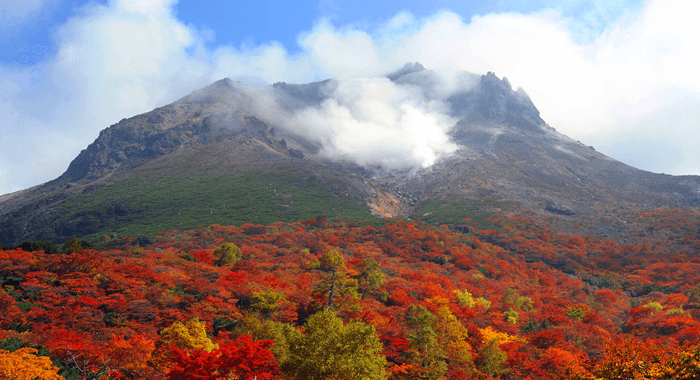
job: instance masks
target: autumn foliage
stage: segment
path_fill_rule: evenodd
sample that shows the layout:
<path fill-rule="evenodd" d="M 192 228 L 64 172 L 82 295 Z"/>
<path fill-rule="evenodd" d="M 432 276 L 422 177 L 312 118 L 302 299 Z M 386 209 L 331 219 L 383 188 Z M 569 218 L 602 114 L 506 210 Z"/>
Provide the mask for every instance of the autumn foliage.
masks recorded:
<path fill-rule="evenodd" d="M 168 373 L 168 380 L 214 380 L 235 378 L 245 380 L 259 379 L 264 380 L 277 378 L 279 374 L 279 368 L 272 352 L 268 349 L 274 342 L 270 340 L 254 341 L 248 335 L 244 335 L 231 342 L 227 342 L 220 347 L 210 352 L 200 349 L 188 351 L 173 347 L 170 353 L 173 366 Z"/>
<path fill-rule="evenodd" d="M 552 232 L 523 217 L 497 220 L 500 230 L 472 230 L 467 234 L 414 222 L 394 221 L 380 227 L 361 226 L 348 222 L 317 219 L 291 224 L 219 226 L 161 233 L 152 245 L 141 248 L 128 238 L 104 243 L 99 249 L 76 249 L 49 253 L 11 248 L 0 253 L 0 378 L 207 379 L 635 379 L 690 379 L 700 375 L 700 261 L 696 236 L 687 232 L 700 226 L 698 219 L 679 221 L 673 218 L 687 214 L 641 215 L 646 222 L 664 221 L 679 228 L 665 229 L 664 240 L 645 237 L 638 246 L 590 236 L 582 237 Z"/>

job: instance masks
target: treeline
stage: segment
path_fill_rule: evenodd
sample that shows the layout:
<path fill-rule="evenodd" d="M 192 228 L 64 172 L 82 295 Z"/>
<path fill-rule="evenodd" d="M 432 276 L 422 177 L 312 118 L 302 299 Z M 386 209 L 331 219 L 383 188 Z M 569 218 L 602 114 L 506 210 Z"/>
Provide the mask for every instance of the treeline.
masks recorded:
<path fill-rule="evenodd" d="M 35 240 L 27 241 L 17 245 L 6 245 L 0 242 L 0 250 L 8 250 L 21 249 L 27 252 L 42 251 L 47 254 L 66 253 L 82 249 L 92 249 L 96 247 L 93 244 L 85 240 L 78 240 L 75 236 L 62 245 L 58 245 L 50 241 L 39 241 Z"/>

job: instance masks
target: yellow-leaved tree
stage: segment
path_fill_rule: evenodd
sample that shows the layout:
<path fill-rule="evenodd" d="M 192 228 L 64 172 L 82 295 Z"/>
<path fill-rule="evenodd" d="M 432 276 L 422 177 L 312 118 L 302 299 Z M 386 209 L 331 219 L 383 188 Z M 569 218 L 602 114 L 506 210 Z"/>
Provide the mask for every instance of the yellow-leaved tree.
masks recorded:
<path fill-rule="evenodd" d="M 291 379 L 320 380 L 343 380 L 348 379 L 381 380 L 386 378 L 385 369 L 386 359 L 382 353 L 382 345 L 373 326 L 360 322 L 355 321 L 344 324 L 342 319 L 336 315 L 335 311 L 327 309 L 311 316 L 304 326 L 304 334 L 289 340 L 289 355 L 287 361 L 281 365 L 282 371 Z"/>
<path fill-rule="evenodd" d="M 471 373 L 473 369 L 473 360 L 471 352 L 472 348 L 467 341 L 468 337 L 468 332 L 467 328 L 463 326 L 459 320 L 450 310 L 447 306 L 442 306 L 437 311 L 436 316 L 438 319 L 436 329 L 439 341 L 445 353 L 450 367 L 456 370 L 460 370 L 466 373 Z"/>
<path fill-rule="evenodd" d="M 53 366 L 51 361 L 48 357 L 40 356 L 36 356 L 37 350 L 29 347 L 25 347 L 12 352 L 5 350 L 0 350 L 0 379 L 32 380 L 36 379 L 49 380 L 63 380 L 64 378 L 58 374 L 59 368 Z"/>
<path fill-rule="evenodd" d="M 242 252 L 238 246 L 233 243 L 224 243 L 214 250 L 213 255 L 215 259 L 216 259 L 214 263 L 218 266 L 222 266 L 228 264 L 234 264 L 239 261 L 242 257 Z"/>
<path fill-rule="evenodd" d="M 171 347 L 173 345 L 181 350 L 189 350 L 200 349 L 209 352 L 219 348 L 218 344 L 214 344 L 207 335 L 205 322 L 201 321 L 196 317 L 189 320 L 185 323 L 178 321 L 173 322 L 171 326 L 164 329 L 160 332 L 160 337 L 155 343 L 155 349 L 152 355 L 151 365 L 161 370 L 166 369 Z"/>
<path fill-rule="evenodd" d="M 446 354 L 443 345 L 440 344 L 439 336 L 437 331 L 438 318 L 434 315 L 423 305 L 410 305 L 406 311 L 404 317 L 407 328 L 406 337 L 410 344 L 404 355 L 404 359 L 407 366 L 405 369 L 410 378 L 431 379 L 443 379 L 447 371 Z"/>
<path fill-rule="evenodd" d="M 255 340 L 271 340 L 275 342 L 269 349 L 273 352 L 276 359 L 281 367 L 288 361 L 290 354 L 289 342 L 300 338 L 302 334 L 290 324 L 278 322 L 267 319 L 261 320 L 256 314 L 248 314 L 240 320 L 237 327 L 234 332 L 234 336 L 248 335 Z"/>

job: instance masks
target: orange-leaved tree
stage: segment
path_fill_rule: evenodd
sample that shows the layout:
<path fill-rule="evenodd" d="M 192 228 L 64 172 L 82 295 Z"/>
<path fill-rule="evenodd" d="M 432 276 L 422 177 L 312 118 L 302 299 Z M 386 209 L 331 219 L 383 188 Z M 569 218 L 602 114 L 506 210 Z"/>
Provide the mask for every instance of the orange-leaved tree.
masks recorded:
<path fill-rule="evenodd" d="M 40 356 L 36 356 L 37 350 L 29 347 L 25 347 L 12 352 L 5 350 L 0 350 L 0 379 L 31 380 L 35 379 L 50 380 L 63 380 L 62 376 L 58 375 L 59 368 L 53 366 L 51 361 L 48 357 Z"/>

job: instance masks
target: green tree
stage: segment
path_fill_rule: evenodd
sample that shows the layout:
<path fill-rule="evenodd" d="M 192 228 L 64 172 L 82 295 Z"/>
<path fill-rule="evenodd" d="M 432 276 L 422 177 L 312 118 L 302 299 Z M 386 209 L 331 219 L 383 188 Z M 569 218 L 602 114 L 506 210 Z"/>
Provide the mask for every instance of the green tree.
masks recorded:
<path fill-rule="evenodd" d="M 700 284 L 698 284 L 689 290 L 687 295 L 689 298 L 689 303 L 693 305 L 693 306 L 700 307 Z"/>
<path fill-rule="evenodd" d="M 421 370 L 420 378 L 431 379 L 443 379 L 447 370 L 446 355 L 442 345 L 439 343 L 438 328 L 438 318 L 423 306 L 410 305 L 404 317 L 408 329 L 407 336 L 410 345 L 404 356 L 407 363 L 413 364 Z"/>
<path fill-rule="evenodd" d="M 373 326 L 360 322 L 355 321 L 344 324 L 341 318 L 332 310 L 327 309 L 311 316 L 304 326 L 304 334 L 294 339 L 289 342 L 289 358 L 280 368 L 290 379 L 321 380 L 378 380 L 386 378 L 385 369 L 386 359 L 382 354 L 382 345 Z"/>
<path fill-rule="evenodd" d="M 472 294 L 467 290 L 466 289 L 462 291 L 457 290 L 453 291 L 458 302 L 461 306 L 466 306 L 472 308 L 476 306 L 476 302 L 473 298 Z"/>
<path fill-rule="evenodd" d="M 36 251 L 41 250 L 48 254 L 53 254 L 61 252 L 61 248 L 55 244 L 49 241 L 37 241 L 33 240 L 24 242 L 18 247 L 27 252 L 32 252 Z M 78 241 L 74 238 L 77 243 L 79 251 L 81 245 L 85 245 L 86 241 Z"/>
<path fill-rule="evenodd" d="M 257 315 L 249 314 L 244 317 L 234 332 L 235 335 L 249 335 L 255 340 L 271 340 L 275 342 L 270 348 L 278 362 L 281 367 L 289 360 L 290 353 L 289 342 L 300 339 L 303 335 L 290 324 L 267 320 L 261 321 Z"/>
<path fill-rule="evenodd" d="M 86 249 L 91 249 L 93 248 L 92 244 L 84 240 L 79 240 L 75 237 L 72 237 L 71 239 L 65 242 L 62 246 L 62 251 L 65 253 L 77 253 L 81 251 L 79 250 Z M 56 253 L 54 252 L 45 252 L 48 253 Z"/>
<path fill-rule="evenodd" d="M 347 269 L 343 258 L 341 254 L 335 250 L 329 250 L 320 257 L 319 262 L 319 268 L 324 271 L 329 272 L 343 271 Z"/>
<path fill-rule="evenodd" d="M 239 261 L 242 257 L 242 253 L 239 247 L 233 243 L 224 243 L 214 250 L 213 255 L 215 259 L 216 259 L 214 263 L 218 266 L 222 266 L 228 264 L 234 264 Z"/>
<path fill-rule="evenodd" d="M 442 306 L 437 312 L 437 318 L 438 318 L 436 331 L 438 335 L 438 340 L 444 351 L 451 368 L 457 368 L 466 372 L 471 372 L 473 365 L 471 351 L 471 345 L 467 342 L 468 336 L 468 332 L 467 328 L 463 326 L 459 320 L 450 310 L 447 306 Z"/>
<path fill-rule="evenodd" d="M 356 280 L 363 300 L 367 295 L 372 293 L 384 283 L 384 276 L 378 263 L 372 258 L 367 258 L 362 261 L 362 264 L 359 269 L 359 274 L 355 278 Z"/>
<path fill-rule="evenodd" d="M 506 321 L 513 324 L 517 324 L 519 321 L 519 316 L 518 312 L 512 309 L 508 309 L 510 310 L 503 312 L 504 317 Z"/>
<path fill-rule="evenodd" d="M 360 298 L 358 291 L 358 281 L 352 278 L 347 275 L 347 269 L 343 258 L 341 254 L 334 250 L 329 250 L 320 257 L 318 269 L 326 272 L 330 272 L 326 277 L 316 284 L 314 292 L 318 296 L 323 296 L 327 301 L 327 308 L 339 308 L 344 307 L 354 309 L 358 307 L 356 300 Z"/>
<path fill-rule="evenodd" d="M 507 360 L 507 356 L 500 348 L 497 340 L 491 340 L 479 349 L 479 357 L 477 363 L 479 370 L 492 377 L 499 376 L 508 372 L 508 369 L 505 364 Z"/>
<path fill-rule="evenodd" d="M 573 307 L 569 307 L 566 311 L 567 316 L 571 319 L 574 320 L 582 320 L 585 315 L 585 311 L 583 308 L 579 307 L 575 307 L 571 306 Z"/>
<path fill-rule="evenodd" d="M 516 289 L 508 288 L 504 297 L 504 303 L 508 306 L 517 308 L 526 311 L 531 311 L 533 308 L 533 302 L 531 298 L 523 296 L 520 296 Z"/>
<path fill-rule="evenodd" d="M 357 280 L 350 278 L 344 273 L 332 273 L 316 284 L 314 292 L 318 295 L 323 295 L 327 300 L 327 307 L 338 309 L 342 308 L 355 310 L 359 307 L 357 301 L 360 297 L 358 290 Z"/>
<path fill-rule="evenodd" d="M 252 297 L 253 303 L 250 307 L 254 310 L 264 314 L 268 314 L 274 312 L 282 303 L 286 301 L 285 295 L 281 292 L 277 292 L 270 290 L 266 290 L 264 291 L 254 291 Z"/>
<path fill-rule="evenodd" d="M 644 305 L 643 306 L 651 309 L 655 311 L 656 312 L 660 311 L 664 308 L 663 307 L 659 302 L 654 301 L 650 301 Z"/>

